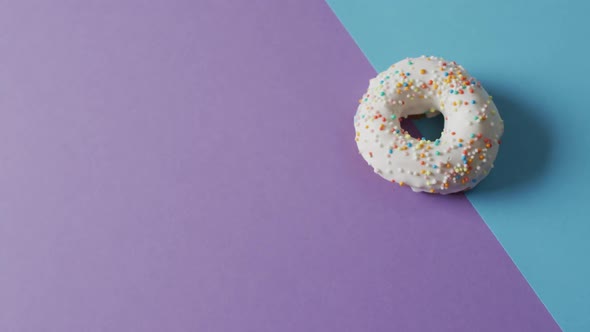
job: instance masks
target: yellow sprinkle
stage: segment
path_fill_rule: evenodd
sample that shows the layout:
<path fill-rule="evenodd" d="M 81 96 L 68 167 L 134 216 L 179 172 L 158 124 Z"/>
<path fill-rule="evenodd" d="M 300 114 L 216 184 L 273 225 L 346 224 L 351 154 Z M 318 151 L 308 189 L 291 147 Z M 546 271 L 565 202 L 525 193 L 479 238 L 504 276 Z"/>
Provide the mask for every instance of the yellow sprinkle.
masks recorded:
<path fill-rule="evenodd" d="M 420 72 L 420 74 L 426 74 L 426 70 L 425 69 L 421 69 Z"/>

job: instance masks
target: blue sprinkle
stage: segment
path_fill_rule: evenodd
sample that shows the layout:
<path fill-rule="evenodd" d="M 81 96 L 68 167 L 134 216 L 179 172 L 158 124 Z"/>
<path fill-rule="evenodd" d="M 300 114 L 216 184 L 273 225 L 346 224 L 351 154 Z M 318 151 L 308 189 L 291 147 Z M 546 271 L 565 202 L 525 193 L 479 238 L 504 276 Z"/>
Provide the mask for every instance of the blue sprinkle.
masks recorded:
<path fill-rule="evenodd" d="M 451 88 L 450 93 L 453 94 L 454 92 L 453 88 L 452 90 Z"/>
<path fill-rule="evenodd" d="M 396 129 L 396 133 L 399 134 L 400 132 L 399 128 L 397 131 Z"/>
<path fill-rule="evenodd" d="M 389 151 L 390 155 L 391 154 L 393 153 L 393 149 L 390 148 Z"/>
<path fill-rule="evenodd" d="M 408 141 L 407 145 L 408 147 L 412 147 L 412 143 L 409 143 Z"/>
<path fill-rule="evenodd" d="M 463 144 L 461 143 L 458 144 L 459 147 L 463 147 Z"/>
<path fill-rule="evenodd" d="M 411 75 L 408 71 L 406 74 L 406 76 L 410 76 Z"/>
<path fill-rule="evenodd" d="M 405 87 L 409 86 L 408 85 L 408 83 L 406 82 L 402 85 Z"/>
<path fill-rule="evenodd" d="M 436 169 L 437 168 L 439 167 L 436 165 L 432 165 L 432 167 Z"/>
<path fill-rule="evenodd" d="M 472 100 L 472 104 L 476 104 L 476 101 L 474 100 Z"/>
<path fill-rule="evenodd" d="M 449 75 L 448 72 L 445 72 L 444 75 L 447 76 Z"/>

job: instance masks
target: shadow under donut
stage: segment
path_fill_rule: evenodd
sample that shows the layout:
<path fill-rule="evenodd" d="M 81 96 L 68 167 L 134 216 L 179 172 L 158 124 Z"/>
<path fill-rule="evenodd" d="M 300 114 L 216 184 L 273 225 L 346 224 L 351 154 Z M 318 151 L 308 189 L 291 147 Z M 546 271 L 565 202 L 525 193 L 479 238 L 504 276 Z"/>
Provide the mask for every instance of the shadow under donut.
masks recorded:
<path fill-rule="evenodd" d="M 495 103 L 504 122 L 504 133 L 498 155 L 495 162 L 494 167 L 488 177 L 472 190 L 480 194 L 487 192 L 509 190 L 514 187 L 529 184 L 542 176 L 545 172 L 551 156 L 553 145 L 552 147 L 551 131 L 547 120 L 538 116 L 539 112 L 534 112 L 534 108 L 529 105 L 510 89 L 503 89 L 486 83 L 486 88 Z"/>

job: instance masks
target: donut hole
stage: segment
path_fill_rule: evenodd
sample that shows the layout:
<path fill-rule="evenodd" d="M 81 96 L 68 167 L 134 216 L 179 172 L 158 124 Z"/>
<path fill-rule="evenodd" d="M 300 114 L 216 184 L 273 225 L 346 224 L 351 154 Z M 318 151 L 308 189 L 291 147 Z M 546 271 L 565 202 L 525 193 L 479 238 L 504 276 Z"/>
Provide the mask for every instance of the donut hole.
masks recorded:
<path fill-rule="evenodd" d="M 411 116 L 407 118 L 403 118 L 400 124 L 402 128 L 406 131 L 413 137 L 417 139 L 425 138 L 427 140 L 433 141 L 440 138 L 444 129 L 444 116 L 439 112 L 435 112 L 437 113 L 433 116 L 428 117 L 424 115 L 419 115 Z M 408 121 L 409 118 L 412 121 Z"/>

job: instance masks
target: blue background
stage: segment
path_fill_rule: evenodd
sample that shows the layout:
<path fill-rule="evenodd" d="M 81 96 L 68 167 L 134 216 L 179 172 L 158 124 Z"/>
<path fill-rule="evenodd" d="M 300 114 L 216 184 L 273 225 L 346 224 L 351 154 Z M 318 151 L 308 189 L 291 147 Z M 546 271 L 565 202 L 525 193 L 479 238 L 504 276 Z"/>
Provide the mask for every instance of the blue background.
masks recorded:
<path fill-rule="evenodd" d="M 587 101 L 590 94 L 590 64 L 589 60 L 590 4 L 583 1 L 435 1 L 431 0 L 391 1 L 378 0 L 366 1 L 328 0 L 329 4 L 378 72 L 407 56 L 434 55 L 457 61 L 481 81 L 494 100 L 505 122 L 505 134 L 494 172 L 478 188 L 467 195 L 469 199 L 504 247 L 564 331 L 590 331 L 590 223 L 589 206 L 590 174 L 586 171 L 590 161 L 590 112 Z"/>

